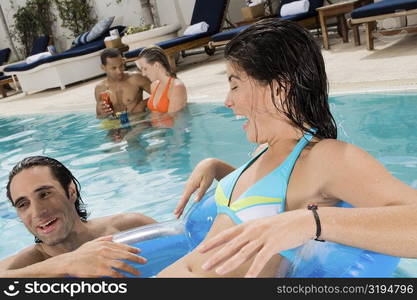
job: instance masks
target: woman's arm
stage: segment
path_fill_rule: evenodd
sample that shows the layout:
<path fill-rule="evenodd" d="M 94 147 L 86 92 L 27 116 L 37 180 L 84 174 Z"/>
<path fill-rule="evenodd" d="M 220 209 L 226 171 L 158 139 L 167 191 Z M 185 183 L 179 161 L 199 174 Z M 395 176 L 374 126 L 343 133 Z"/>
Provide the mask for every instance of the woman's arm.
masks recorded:
<path fill-rule="evenodd" d="M 177 218 L 179 218 L 183 212 L 183 210 L 188 202 L 192 194 L 197 190 L 199 190 L 194 200 L 197 202 L 201 200 L 207 190 L 211 185 L 214 179 L 219 180 L 226 176 L 230 173 L 236 169 L 227 163 L 217 159 L 213 158 L 209 158 L 203 160 L 197 164 L 187 181 L 182 197 L 174 211 Z"/>
<path fill-rule="evenodd" d="M 180 81 L 176 79 L 175 79 L 173 83 L 173 86 L 169 96 L 169 100 L 170 100 L 169 104 L 168 113 L 174 113 L 179 111 L 185 107 L 187 102 L 187 93 L 185 85 Z"/>
<path fill-rule="evenodd" d="M 355 146 L 346 143 L 338 142 L 331 145 L 323 145 L 323 156 L 328 155 L 328 160 L 322 164 L 322 174 L 330 174 L 324 177 L 321 191 L 325 197 L 341 199 L 357 208 L 348 210 L 333 208 L 320 208 L 319 213 L 323 223 L 323 238 L 339 243 L 393 255 L 407 257 L 417 257 L 417 238 L 414 234 L 417 230 L 417 191 L 391 175 L 383 165 L 366 152 Z"/>

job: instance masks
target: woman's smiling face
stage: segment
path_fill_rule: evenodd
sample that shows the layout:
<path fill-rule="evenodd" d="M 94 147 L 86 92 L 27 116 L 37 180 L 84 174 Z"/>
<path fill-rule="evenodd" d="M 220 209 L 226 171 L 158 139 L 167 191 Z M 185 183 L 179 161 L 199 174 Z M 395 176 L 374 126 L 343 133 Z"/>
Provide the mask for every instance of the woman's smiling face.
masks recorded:
<path fill-rule="evenodd" d="M 233 110 L 234 114 L 238 117 L 247 119 L 243 126 L 246 133 L 248 141 L 259 144 L 263 143 L 267 143 L 279 132 L 282 122 L 288 125 L 288 119 L 280 112 L 281 108 L 279 98 L 279 92 L 272 93 L 278 89 L 278 84 L 267 85 L 263 85 L 251 77 L 245 72 L 231 62 L 226 62 L 226 68 L 230 88 L 225 101 L 225 106 Z M 277 107 L 274 104 L 273 96 L 274 97 Z"/>

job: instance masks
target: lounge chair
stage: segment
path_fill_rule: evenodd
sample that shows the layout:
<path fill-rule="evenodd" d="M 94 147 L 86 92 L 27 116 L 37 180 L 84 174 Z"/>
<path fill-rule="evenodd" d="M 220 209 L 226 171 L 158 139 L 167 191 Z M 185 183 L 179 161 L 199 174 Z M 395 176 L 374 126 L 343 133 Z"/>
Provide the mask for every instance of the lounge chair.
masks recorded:
<path fill-rule="evenodd" d="M 159 46 L 165 50 L 165 52 L 169 58 L 171 66 L 175 68 L 175 62 L 174 55 L 182 51 L 207 45 L 210 40 L 211 36 L 219 32 L 221 29 L 224 22 L 229 0 L 196 0 L 194 7 L 190 25 L 196 24 L 205 21 L 209 26 L 207 32 L 192 35 L 182 36 L 156 43 Z M 127 63 L 128 62 L 136 60 L 143 47 L 123 53 Z"/>
<path fill-rule="evenodd" d="M 298 0 L 281 0 L 280 6 L 277 11 L 276 17 L 296 22 L 302 26 L 308 29 L 320 28 L 320 25 L 316 9 L 324 5 L 324 0 L 309 0 L 310 2 L 309 10 L 307 12 L 293 15 L 281 16 L 281 7 L 286 4 L 293 2 Z M 209 51 L 214 52 L 215 47 L 221 46 L 226 44 L 236 35 L 251 25 L 249 24 L 218 33 L 212 36 L 208 46 Z"/>
<path fill-rule="evenodd" d="M 41 36 L 36 39 L 33 44 L 32 47 L 31 51 L 29 55 L 34 55 L 47 51 L 47 47 L 49 43 L 50 39 L 51 38 L 47 35 L 43 35 L 45 36 Z"/>
<path fill-rule="evenodd" d="M 30 92 L 41 91 L 46 89 L 59 87 L 64 90 L 66 85 L 72 83 L 94 77 L 104 73 L 101 67 L 101 63 L 99 58 L 101 50 L 105 48 L 104 39 L 111 29 L 118 29 L 120 34 L 125 27 L 123 26 L 117 26 L 109 29 L 97 40 L 78 46 L 69 49 L 61 53 L 41 58 L 29 64 L 25 62 L 10 65 L 4 69 L 5 75 L 15 75 L 18 79 L 22 90 L 25 94 Z"/>
<path fill-rule="evenodd" d="M 50 38 L 48 35 L 44 35 L 35 39 L 35 40 L 30 51 L 29 56 L 35 55 L 46 51 L 49 43 Z M 0 91 L 4 98 L 8 95 L 4 87 L 6 85 L 13 82 L 16 89 L 17 90 L 18 90 L 17 77 L 15 74 L 4 75 L 4 73 L 0 71 Z M 9 66 L 7 65 L 1 67 L 1 71 L 7 68 Z M 15 64 L 23 63 L 23 61 L 19 61 L 21 62 L 16 62 Z M 5 48 L 9 50 L 8 57 L 10 54 L 10 48 Z M 1 57 L 2 55 L 0 53 L 0 61 L 1 63 Z M 7 58 L 6 62 L 9 59 Z M 0 65 L 4 64 L 0 63 Z"/>
<path fill-rule="evenodd" d="M 6 85 L 12 82 L 14 80 L 10 77 L 12 76 L 7 76 L 2 72 L 1 71 L 3 69 L 1 66 L 0 74 L 0 92 L 2 95 L 4 99 L 7 95 L 5 88 L 5 84 Z M 10 48 L 5 48 L 0 50 L 0 66 L 4 65 L 9 59 L 11 51 Z"/>
<path fill-rule="evenodd" d="M 404 32 L 417 32 L 417 26 L 404 26 L 404 27 L 386 30 L 385 29 L 377 30 L 376 26 L 376 22 L 391 18 L 402 17 L 400 16 L 408 17 L 406 16 L 417 14 L 417 0 L 385 0 L 374 3 L 363 6 L 352 11 L 349 22 L 352 27 L 354 34 L 355 42 L 356 46 L 360 44 L 360 40 L 358 32 L 358 25 L 365 24 L 366 29 L 367 49 L 372 51 L 374 48 L 374 31 L 383 35 L 393 35 Z"/>
<path fill-rule="evenodd" d="M 5 48 L 0 50 L 0 66 L 7 62 L 9 59 L 11 51 L 10 48 Z"/>

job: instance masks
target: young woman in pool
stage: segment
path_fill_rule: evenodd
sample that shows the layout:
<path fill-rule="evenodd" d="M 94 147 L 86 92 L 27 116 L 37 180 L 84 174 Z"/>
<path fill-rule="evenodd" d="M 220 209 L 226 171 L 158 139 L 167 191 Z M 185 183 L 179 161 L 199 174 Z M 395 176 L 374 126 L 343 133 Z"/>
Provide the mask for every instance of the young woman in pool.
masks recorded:
<path fill-rule="evenodd" d="M 283 257 L 291 258 L 291 249 L 301 245 L 312 239 L 321 239 L 402 257 L 417 257 L 417 240 L 415 234 L 417 227 L 417 191 L 393 177 L 377 160 L 356 146 L 337 140 L 337 128 L 328 106 L 328 85 L 324 63 L 319 47 L 307 31 L 294 23 L 273 18 L 258 22 L 235 37 L 225 48 L 227 76 L 231 87 L 224 104 L 237 115 L 248 119 L 243 127 L 250 142 L 269 145 L 246 164 L 237 169 L 217 159 L 206 159 L 199 163 L 189 178 L 183 196 L 174 213 L 179 217 L 192 193 L 198 190 L 198 201 L 215 178 L 219 181 L 215 196 L 218 214 L 207 237 L 199 247 L 160 273 L 159 277 L 208 277 L 275 276 Z M 346 201 L 356 208 L 349 209 L 334 207 L 340 201 Z"/>
<path fill-rule="evenodd" d="M 185 86 L 181 80 L 177 78 L 176 74 L 172 70 L 167 57 L 165 54 L 163 49 L 157 46 L 151 46 L 142 50 L 138 57 L 136 64 L 144 76 L 145 76 L 152 82 L 151 87 L 151 94 L 147 104 L 148 109 L 153 112 L 164 113 L 173 113 L 178 111 L 185 107 L 187 102 L 187 94 Z"/>

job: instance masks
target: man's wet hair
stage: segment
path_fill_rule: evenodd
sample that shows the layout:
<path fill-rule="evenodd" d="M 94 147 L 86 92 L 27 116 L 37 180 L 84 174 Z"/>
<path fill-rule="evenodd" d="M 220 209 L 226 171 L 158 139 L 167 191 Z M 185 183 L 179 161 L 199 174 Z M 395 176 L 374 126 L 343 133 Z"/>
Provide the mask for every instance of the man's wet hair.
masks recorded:
<path fill-rule="evenodd" d="M 311 127 L 316 129 L 314 136 L 321 138 L 337 138 L 337 129 L 335 121 L 330 111 L 328 100 L 328 84 L 323 57 L 320 48 L 310 33 L 305 29 L 294 22 L 275 18 L 264 19 L 253 24 L 233 38 L 225 47 L 225 57 L 238 71 L 243 70 L 248 76 L 261 84 L 270 86 L 273 102 L 276 108 L 282 111 L 293 124 L 303 132 L 307 132 Z M 274 81 L 278 83 L 278 92 L 284 91 L 285 96 L 279 99 L 281 106 L 277 104 L 272 87 Z"/>
<path fill-rule="evenodd" d="M 106 65 L 107 63 L 107 58 L 114 58 L 121 57 L 121 52 L 116 48 L 105 48 L 107 49 L 103 50 L 100 56 L 101 61 L 102 65 Z"/>
<path fill-rule="evenodd" d="M 81 187 L 79 182 L 73 175 L 62 163 L 55 159 L 49 157 L 41 156 L 32 156 L 24 159 L 14 166 L 12 170 L 9 174 L 9 179 L 7 185 L 7 197 L 11 202 L 14 207 L 14 204 L 10 191 L 10 186 L 12 181 L 14 177 L 22 171 L 28 169 L 39 166 L 44 166 L 49 167 L 52 175 L 60 184 L 64 190 L 68 198 L 69 196 L 69 187 L 72 182 L 74 182 L 76 193 L 77 198 L 74 204 L 78 215 L 83 222 L 87 221 L 88 213 L 86 209 L 83 201 L 80 194 Z M 40 241 L 35 235 L 35 242 L 39 243 Z"/>

